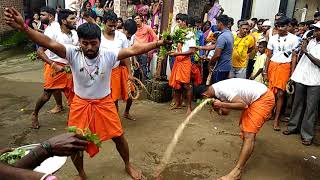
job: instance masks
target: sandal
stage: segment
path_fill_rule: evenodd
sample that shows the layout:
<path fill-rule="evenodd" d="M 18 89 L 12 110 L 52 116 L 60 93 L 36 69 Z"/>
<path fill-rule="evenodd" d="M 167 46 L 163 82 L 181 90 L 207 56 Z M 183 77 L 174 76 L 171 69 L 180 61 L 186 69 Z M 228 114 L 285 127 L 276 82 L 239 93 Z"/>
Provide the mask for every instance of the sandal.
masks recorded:
<path fill-rule="evenodd" d="M 312 140 L 308 140 L 302 139 L 302 144 L 306 146 L 308 146 L 312 145 Z"/>
<path fill-rule="evenodd" d="M 296 131 L 292 131 L 286 130 L 282 132 L 284 136 L 285 135 L 289 135 L 296 134 L 298 133 Z"/>

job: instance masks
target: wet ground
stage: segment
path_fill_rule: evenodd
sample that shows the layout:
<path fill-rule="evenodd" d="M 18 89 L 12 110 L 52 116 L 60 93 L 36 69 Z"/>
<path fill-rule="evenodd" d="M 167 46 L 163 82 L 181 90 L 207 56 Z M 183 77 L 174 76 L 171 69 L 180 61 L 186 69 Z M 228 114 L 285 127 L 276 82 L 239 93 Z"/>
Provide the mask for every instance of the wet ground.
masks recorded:
<path fill-rule="evenodd" d="M 27 60 L 25 53 L 17 49 L 13 51 L 0 53 L 0 128 L 0 147 L 13 147 L 40 142 L 54 135 L 65 132 L 66 122 L 66 111 L 56 115 L 47 114 L 47 111 L 54 106 L 54 99 L 45 105 L 39 116 L 41 127 L 38 131 L 29 129 L 31 123 L 30 115 L 37 99 L 42 91 L 42 63 Z M 237 159 L 242 142 L 238 135 L 238 120 L 240 113 L 236 111 L 225 117 L 210 114 L 207 109 L 203 109 L 191 122 L 187 127 L 173 154 L 172 159 L 162 175 L 164 180 L 184 180 L 215 179 L 227 173 L 234 165 Z M 279 132 L 274 132 L 271 127 L 272 122 L 267 122 L 258 135 L 254 153 L 250 159 L 243 173 L 243 180 L 315 180 L 320 179 L 320 148 L 318 143 L 309 147 L 302 146 L 298 135 L 284 136 Z M 154 168 L 159 164 L 161 157 L 180 122 L 184 120 L 186 110 L 170 111 L 167 104 L 159 104 L 146 100 L 134 101 L 131 114 L 137 118 L 136 122 L 131 121 L 121 118 L 130 149 L 130 157 L 133 164 L 141 169 L 148 179 L 153 179 Z M 107 141 L 103 145 L 99 154 L 93 158 L 85 157 L 85 168 L 90 179 L 95 180 L 105 179 L 107 180 L 130 179 L 125 173 L 122 161 L 112 141 Z M 69 158 L 67 164 L 56 174 L 63 180 L 73 179 L 77 173 Z M 121 104 L 120 111 L 124 110 L 124 104 Z"/>

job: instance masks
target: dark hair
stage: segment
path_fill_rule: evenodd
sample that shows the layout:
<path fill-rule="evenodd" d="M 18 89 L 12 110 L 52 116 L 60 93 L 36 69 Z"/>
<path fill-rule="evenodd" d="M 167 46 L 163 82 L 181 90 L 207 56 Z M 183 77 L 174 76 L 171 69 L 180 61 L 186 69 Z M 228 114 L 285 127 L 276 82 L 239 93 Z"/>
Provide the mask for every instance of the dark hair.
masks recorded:
<path fill-rule="evenodd" d="M 133 15 L 132 18 L 135 19 L 136 17 L 140 17 L 142 21 L 144 20 L 144 16 L 141 14 L 135 14 L 137 15 Z"/>
<path fill-rule="evenodd" d="M 290 19 L 289 25 L 294 26 L 298 26 L 298 22 L 296 18 L 291 18 L 293 19 Z"/>
<path fill-rule="evenodd" d="M 320 10 L 318 13 L 317 11 L 314 15 L 314 18 L 319 17 L 320 17 Z"/>
<path fill-rule="evenodd" d="M 80 38 L 87 39 L 94 39 L 98 38 L 100 42 L 101 38 L 101 30 L 99 26 L 93 23 L 85 23 L 81 25 L 80 25 L 77 30 L 77 34 L 79 38 L 80 40 Z"/>
<path fill-rule="evenodd" d="M 208 86 L 201 84 L 203 85 L 200 85 L 196 87 L 193 88 L 193 92 L 194 96 L 196 99 L 200 99 L 203 98 L 203 95 L 201 95 L 207 91 L 209 87 L 206 87 Z"/>
<path fill-rule="evenodd" d="M 216 20 L 220 22 L 225 26 L 227 26 L 229 22 L 229 17 L 226 15 L 221 15 L 217 17 Z"/>
<path fill-rule="evenodd" d="M 278 12 L 275 16 L 281 16 L 282 17 L 286 15 L 282 12 Z"/>
<path fill-rule="evenodd" d="M 103 17 L 102 16 L 97 16 L 95 20 L 98 20 L 96 19 L 100 18 L 101 22 Z"/>
<path fill-rule="evenodd" d="M 90 17 L 94 19 L 96 19 L 97 15 L 96 14 L 93 10 L 87 10 L 86 12 L 85 10 L 83 17 Z"/>
<path fill-rule="evenodd" d="M 188 17 L 188 22 L 186 23 L 192 27 L 196 26 L 195 25 L 195 19 L 192 17 Z"/>
<path fill-rule="evenodd" d="M 251 21 L 255 21 L 253 22 L 257 23 L 258 19 L 256 18 L 251 18 Z"/>
<path fill-rule="evenodd" d="M 228 23 L 231 23 L 229 24 L 234 25 L 234 19 L 231 17 L 229 17 L 229 19 Z"/>
<path fill-rule="evenodd" d="M 158 30 L 159 26 L 158 24 L 154 24 L 153 28 L 157 28 Z"/>
<path fill-rule="evenodd" d="M 306 25 L 306 22 L 300 22 L 298 25 L 301 26 L 299 25 L 304 26 Z"/>
<path fill-rule="evenodd" d="M 307 22 L 306 20 L 306 24 L 309 28 L 313 23 L 314 25 L 314 21 L 312 20 L 308 20 Z"/>
<path fill-rule="evenodd" d="M 290 19 L 288 17 L 284 16 L 281 17 L 276 21 L 276 25 L 280 26 L 279 25 L 281 26 L 282 25 L 288 25 L 290 23 Z"/>
<path fill-rule="evenodd" d="M 195 23 L 202 23 L 202 19 L 199 17 L 195 17 L 194 20 L 195 18 Z"/>
<path fill-rule="evenodd" d="M 55 16 L 56 12 L 55 9 L 52 8 L 48 6 L 44 6 L 46 7 L 42 7 L 40 10 L 40 12 L 45 12 L 54 16 Z"/>
<path fill-rule="evenodd" d="M 263 47 L 267 47 L 268 42 L 266 41 L 263 41 L 259 42 L 259 45 L 262 45 Z"/>
<path fill-rule="evenodd" d="M 124 22 L 122 18 L 120 17 L 119 16 L 117 20 L 119 21 L 119 20 L 123 23 Z"/>
<path fill-rule="evenodd" d="M 85 8 L 86 8 L 87 4 L 90 4 L 91 8 L 92 6 L 93 5 L 89 2 L 91 1 L 86 1 L 84 2 L 82 7 Z"/>
<path fill-rule="evenodd" d="M 262 23 L 266 20 L 264 19 L 260 19 L 256 22 L 259 23 L 261 22 Z"/>
<path fill-rule="evenodd" d="M 62 20 L 66 20 L 69 16 L 70 15 L 74 15 L 74 12 L 70 11 L 72 10 L 67 9 L 63 9 L 59 11 L 58 16 L 58 21 L 60 25 L 62 24 Z"/>
<path fill-rule="evenodd" d="M 181 14 L 180 19 L 181 21 L 186 22 L 186 24 L 187 26 L 189 22 L 189 18 L 187 14 Z"/>
<path fill-rule="evenodd" d="M 108 11 L 104 14 L 103 19 L 103 23 L 107 23 L 105 22 L 110 21 L 116 22 L 118 19 L 117 15 L 112 11 Z"/>
<path fill-rule="evenodd" d="M 129 31 L 127 32 L 131 34 L 131 35 L 135 34 L 137 30 L 137 26 L 136 22 L 132 19 L 129 19 L 125 21 L 123 25 L 124 30 Z"/>
<path fill-rule="evenodd" d="M 176 20 L 181 20 L 181 17 L 182 13 L 178 13 L 176 16 Z"/>

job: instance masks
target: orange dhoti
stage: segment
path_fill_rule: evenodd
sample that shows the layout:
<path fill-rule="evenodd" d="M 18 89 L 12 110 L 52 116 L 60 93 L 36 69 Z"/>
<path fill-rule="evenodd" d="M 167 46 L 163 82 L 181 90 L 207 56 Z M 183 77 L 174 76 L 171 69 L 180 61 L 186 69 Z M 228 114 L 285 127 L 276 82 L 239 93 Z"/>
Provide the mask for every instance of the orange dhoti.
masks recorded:
<path fill-rule="evenodd" d="M 275 104 L 275 98 L 273 93 L 268 88 L 267 92 L 254 102 L 246 109 L 242 112 L 240 122 L 240 127 L 242 132 L 257 133 L 266 121 L 272 111 L 273 108 Z"/>
<path fill-rule="evenodd" d="M 120 66 L 117 67 L 112 69 L 111 78 L 111 96 L 114 102 L 120 99 L 121 95 L 121 70 Z"/>
<path fill-rule="evenodd" d="M 286 85 L 290 77 L 291 65 L 290 63 L 278 63 L 271 61 L 270 60 L 268 71 L 268 81 L 269 90 L 270 88 L 275 95 L 277 93 L 277 89 L 280 89 L 284 91 L 286 90 Z"/>
<path fill-rule="evenodd" d="M 68 126 L 75 126 L 79 128 L 84 130 L 89 128 L 91 132 L 97 134 L 101 141 L 105 141 L 114 137 L 118 137 L 122 135 L 123 131 L 121 123 L 113 100 L 110 96 L 105 97 L 101 99 L 82 99 L 77 96 L 75 96 L 71 105 L 69 117 Z M 91 158 L 99 152 L 99 148 L 93 143 L 89 143 L 86 150 Z"/>
<path fill-rule="evenodd" d="M 192 64 L 191 73 L 191 78 L 194 86 L 198 86 L 202 83 L 201 72 L 200 67 L 198 65 L 194 64 Z"/>
<path fill-rule="evenodd" d="M 127 83 L 129 74 L 128 70 L 126 66 L 119 65 L 117 68 L 112 69 L 111 84 L 111 96 L 114 101 L 121 99 L 125 101 L 129 98 L 127 88 Z M 131 91 L 134 91 L 134 87 L 135 86 L 131 85 Z"/>
<path fill-rule="evenodd" d="M 129 96 L 128 95 L 128 89 L 127 84 L 129 83 L 127 83 L 129 79 L 129 72 L 127 67 L 125 66 L 120 66 L 121 70 L 121 99 L 125 101 L 128 100 Z M 136 88 L 132 85 L 131 84 L 130 90 L 133 92 L 135 89 Z"/>
<path fill-rule="evenodd" d="M 62 72 L 58 72 L 58 73 L 47 63 L 45 63 L 44 66 L 44 89 L 47 90 L 61 89 L 64 93 L 67 99 L 69 107 L 72 102 L 73 96 L 74 98 L 73 81 L 72 74 L 70 73 Z M 54 63 L 64 67 L 66 64 L 56 62 Z"/>
<path fill-rule="evenodd" d="M 171 74 L 169 81 L 169 85 L 175 89 L 180 89 L 182 84 L 188 84 L 190 83 L 191 73 L 191 68 L 192 66 L 190 56 L 177 56 L 176 55 L 175 60 Z"/>

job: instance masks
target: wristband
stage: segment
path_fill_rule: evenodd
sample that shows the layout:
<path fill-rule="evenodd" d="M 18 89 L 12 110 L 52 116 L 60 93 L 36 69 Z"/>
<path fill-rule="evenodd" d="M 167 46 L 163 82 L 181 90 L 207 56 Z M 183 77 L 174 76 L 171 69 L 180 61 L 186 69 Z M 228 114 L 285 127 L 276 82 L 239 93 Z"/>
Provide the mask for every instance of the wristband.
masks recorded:
<path fill-rule="evenodd" d="M 52 148 L 50 143 L 45 141 L 46 142 L 41 143 L 41 147 L 45 149 L 51 158 L 53 155 Z"/>

